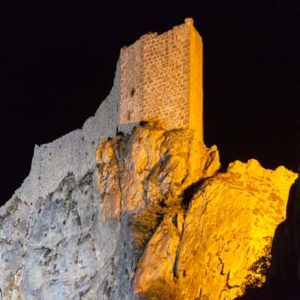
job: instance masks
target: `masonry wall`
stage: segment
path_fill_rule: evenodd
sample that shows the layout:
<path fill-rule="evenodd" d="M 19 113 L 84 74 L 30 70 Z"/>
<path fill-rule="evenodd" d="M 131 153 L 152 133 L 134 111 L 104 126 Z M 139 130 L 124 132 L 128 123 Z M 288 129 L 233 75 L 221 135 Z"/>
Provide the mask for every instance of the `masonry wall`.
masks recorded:
<path fill-rule="evenodd" d="M 189 33 L 187 26 L 178 26 L 172 30 L 157 36 L 150 35 L 145 37 L 143 41 L 144 82 L 143 89 L 144 98 L 143 105 L 143 118 L 148 119 L 154 116 L 160 116 L 166 123 L 167 127 L 172 128 L 188 126 L 189 118 L 189 96 L 188 92 L 189 86 L 188 78 L 189 68 L 189 57 L 188 53 L 189 41 L 188 37 Z"/>
<path fill-rule="evenodd" d="M 73 131 L 47 144 L 39 146 L 35 146 L 32 162 L 30 174 L 24 181 L 21 187 L 17 190 L 12 198 L 17 197 L 29 203 L 32 202 L 34 208 L 34 203 L 41 197 L 47 197 L 47 195 L 57 188 L 61 181 L 69 174 L 74 174 L 75 178 L 77 179 L 83 176 L 89 171 L 94 169 L 96 165 L 96 149 L 100 141 L 111 136 L 115 136 L 117 128 L 119 96 L 120 92 L 119 82 L 120 76 L 120 67 L 118 62 L 113 86 L 107 98 L 102 102 L 95 115 L 86 120 L 82 128 Z"/>
<path fill-rule="evenodd" d="M 187 18 L 186 23 L 175 27 L 171 30 L 159 35 L 156 33 L 147 34 L 143 36 L 136 42 L 130 46 L 122 49 L 120 58 L 121 64 L 120 95 L 119 120 L 120 127 L 130 124 L 136 123 L 142 120 L 147 120 L 154 117 L 158 117 L 166 123 L 167 128 L 187 127 L 197 130 L 202 138 L 202 44 L 200 36 L 194 28 L 191 20 Z"/>
<path fill-rule="evenodd" d="M 123 86 L 120 90 L 120 109 L 119 113 L 120 123 L 124 124 L 138 122 L 141 120 L 142 113 L 143 93 L 143 50 L 142 40 L 139 40 L 129 47 L 125 49 L 121 49 L 120 62 L 121 67 L 120 76 L 120 86 Z"/>

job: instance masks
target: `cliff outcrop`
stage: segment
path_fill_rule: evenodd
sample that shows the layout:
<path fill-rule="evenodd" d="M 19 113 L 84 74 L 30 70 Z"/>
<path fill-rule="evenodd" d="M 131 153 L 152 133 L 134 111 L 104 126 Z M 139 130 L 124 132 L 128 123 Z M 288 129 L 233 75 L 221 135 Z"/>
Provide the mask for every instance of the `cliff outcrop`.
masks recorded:
<path fill-rule="evenodd" d="M 218 172 L 220 166 L 218 150 L 215 146 L 208 149 L 189 129 L 165 130 L 158 120 L 137 126 L 130 135 L 121 135 L 101 141 L 97 150 L 97 166 L 77 180 L 70 172 L 46 198 L 40 198 L 33 204 L 16 197 L 1 209 L 0 232 L 1 299 L 207 299 L 232 299 L 243 294 L 249 288 L 263 285 L 271 261 L 271 249 L 275 229 L 284 220 L 289 189 L 297 175 L 280 166 L 275 171 L 263 169 L 255 159 L 244 163 L 237 161 L 231 164 L 225 173 Z"/>
<path fill-rule="evenodd" d="M 243 294 L 250 288 L 263 286 L 271 261 L 271 248 L 275 229 L 285 218 L 286 206 L 290 187 L 297 176 L 283 167 L 279 167 L 274 171 L 263 169 L 256 160 L 249 160 L 246 164 L 238 161 L 231 164 L 225 173 L 217 173 L 220 166 L 218 153 L 215 146 L 207 150 L 205 145 L 192 139 L 192 131 L 184 130 L 164 131 L 159 125 L 150 123 L 136 128 L 131 136 L 126 138 L 118 137 L 102 143 L 98 149 L 98 160 L 99 164 L 98 179 L 104 207 L 103 218 L 127 218 L 125 226 L 130 229 L 133 246 L 130 252 L 141 251 L 133 281 L 134 293 L 148 299 L 233 299 Z"/>

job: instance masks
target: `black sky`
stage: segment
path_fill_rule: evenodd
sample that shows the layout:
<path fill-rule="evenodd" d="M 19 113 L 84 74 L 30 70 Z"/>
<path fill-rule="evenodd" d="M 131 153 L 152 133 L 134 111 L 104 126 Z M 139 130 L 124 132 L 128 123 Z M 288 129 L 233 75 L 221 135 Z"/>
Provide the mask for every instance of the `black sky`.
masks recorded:
<path fill-rule="evenodd" d="M 197 28 L 204 40 L 205 141 L 207 145 L 217 144 L 220 151 L 221 159 L 224 166 L 235 159 L 246 160 L 254 157 L 260 160 L 263 166 L 273 168 L 281 164 L 296 170 L 299 163 L 300 111 L 298 103 L 300 99 L 300 2 L 296 0 L 207 1 L 151 1 L 129 0 L 95 1 L 37 0 L 0 1 L 0 63 L 1 83 L 0 90 L 1 108 L 0 202 L 4 203 L 29 173 L 34 144 L 47 143 L 81 126 L 85 120 L 94 113 L 111 88 L 119 49 L 124 45 L 129 45 L 143 34 L 152 31 L 162 32 L 183 22 L 185 17 L 193 17 Z"/>

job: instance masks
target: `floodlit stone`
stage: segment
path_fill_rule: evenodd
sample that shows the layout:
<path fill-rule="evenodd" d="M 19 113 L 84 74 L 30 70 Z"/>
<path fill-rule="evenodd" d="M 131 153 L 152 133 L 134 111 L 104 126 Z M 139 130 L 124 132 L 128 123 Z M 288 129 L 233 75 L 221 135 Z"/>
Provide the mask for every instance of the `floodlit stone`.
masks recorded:
<path fill-rule="evenodd" d="M 199 300 L 234 299 L 252 287 L 259 287 L 266 281 L 266 272 L 270 266 L 270 251 L 276 229 L 277 236 L 289 240 L 276 252 L 277 272 L 287 277 L 280 254 L 288 257 L 290 242 L 297 244 L 299 239 L 299 204 L 295 201 L 299 188 L 292 188 L 293 201 L 288 210 L 290 220 L 284 222 L 289 189 L 298 175 L 281 166 L 274 171 L 265 169 L 254 159 L 245 163 L 237 161 L 229 165 L 227 172 L 221 173 L 219 155 L 216 145 L 209 148 L 203 143 L 202 108 L 202 49 L 201 38 L 193 26 L 193 19 L 186 19 L 185 23 L 162 35 L 148 34 L 121 52 L 121 62 L 117 66 L 116 76 L 111 93 L 99 108 L 95 116 L 87 120 L 82 128 L 74 131 L 46 145 L 36 146 L 30 174 L 13 196 L 0 210 L 0 300 L 38 299 L 45 300 L 79 299 L 84 300 L 133 300 L 142 299 Z M 298 247 L 294 252 L 300 256 Z"/>
<path fill-rule="evenodd" d="M 237 161 L 231 164 L 226 173 L 220 173 L 204 182 L 193 196 L 182 225 L 182 234 L 170 235 L 176 226 L 170 226 L 167 235 L 159 229 L 153 235 L 141 260 L 135 283 L 135 292 L 150 296 L 157 289 L 164 289 L 156 283 L 164 281 L 176 291 L 176 299 L 234 299 L 244 293 L 247 288 L 260 287 L 266 279 L 266 272 L 270 266 L 272 242 L 276 227 L 284 220 L 289 189 L 297 175 L 280 166 L 274 171 L 262 168 L 256 160 L 250 160 L 247 164 Z M 173 267 L 170 267 L 170 262 L 164 258 L 169 255 L 173 260 Z M 168 245 L 178 245 L 176 250 L 170 251 Z M 158 262 L 155 266 L 150 263 L 154 261 Z M 168 274 L 164 274 L 168 270 Z"/>

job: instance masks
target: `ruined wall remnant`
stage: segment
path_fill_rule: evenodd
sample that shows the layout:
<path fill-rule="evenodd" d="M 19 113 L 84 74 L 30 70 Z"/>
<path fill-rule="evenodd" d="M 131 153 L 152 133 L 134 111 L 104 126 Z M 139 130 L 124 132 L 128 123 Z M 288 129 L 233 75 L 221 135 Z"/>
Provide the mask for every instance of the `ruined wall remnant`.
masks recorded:
<path fill-rule="evenodd" d="M 186 128 L 195 129 L 201 140 L 203 139 L 202 110 L 202 100 L 203 96 L 202 85 L 202 42 L 200 36 L 194 27 L 191 19 L 186 19 L 185 23 L 159 35 L 156 33 L 150 33 L 143 36 L 131 46 L 123 48 L 120 55 L 121 67 L 119 116 L 120 128 L 124 125 L 148 120 L 154 117 L 158 117 L 165 122 L 167 129 L 180 128 Z"/>

